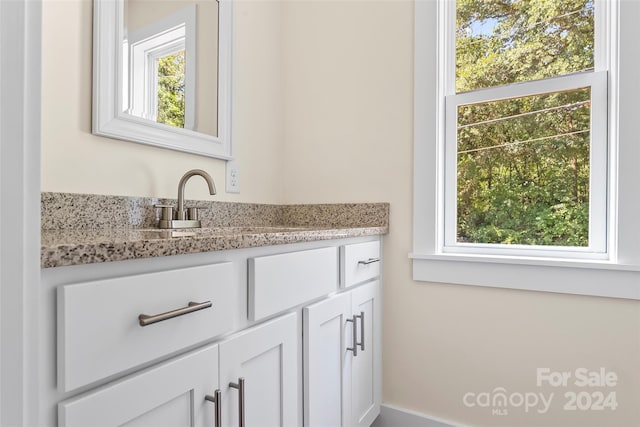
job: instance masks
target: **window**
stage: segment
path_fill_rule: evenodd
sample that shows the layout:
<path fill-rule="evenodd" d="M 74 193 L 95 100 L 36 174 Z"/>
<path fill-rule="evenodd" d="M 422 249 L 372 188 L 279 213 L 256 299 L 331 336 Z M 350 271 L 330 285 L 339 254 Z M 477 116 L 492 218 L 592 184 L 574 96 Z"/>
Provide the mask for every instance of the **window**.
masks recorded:
<path fill-rule="evenodd" d="M 594 32 L 596 10 L 592 0 L 519 1 L 489 2 L 464 0 L 444 3 L 445 48 L 443 53 L 445 110 L 443 252 L 510 254 L 561 257 L 605 257 L 607 252 L 606 216 L 607 124 L 607 65 L 595 42 L 606 30 Z"/>
<path fill-rule="evenodd" d="M 418 280 L 586 294 L 640 298 L 640 228 L 631 219 L 640 213 L 637 193 L 629 191 L 640 176 L 632 159 L 618 157 L 618 152 L 639 153 L 630 117 L 640 91 L 624 93 L 621 77 L 620 43 L 637 39 L 639 32 L 631 22 L 623 26 L 624 11 L 640 7 L 614 1 L 585 0 L 519 1 L 441 0 L 415 3 L 414 216 L 414 278 Z"/>

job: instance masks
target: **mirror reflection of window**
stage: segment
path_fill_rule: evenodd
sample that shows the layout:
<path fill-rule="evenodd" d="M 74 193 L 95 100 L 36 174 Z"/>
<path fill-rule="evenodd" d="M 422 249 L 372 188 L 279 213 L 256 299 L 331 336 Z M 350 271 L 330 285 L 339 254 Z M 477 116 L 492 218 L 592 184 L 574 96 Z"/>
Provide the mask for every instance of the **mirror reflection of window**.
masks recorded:
<path fill-rule="evenodd" d="M 157 74 L 156 72 L 157 81 L 156 92 L 157 97 L 156 110 L 157 115 L 155 121 L 172 126 L 183 128 L 185 127 L 185 50 L 180 51 L 160 58 L 156 61 Z"/>
<path fill-rule="evenodd" d="M 218 18 L 219 6 L 217 0 L 124 0 L 123 18 L 124 26 L 122 69 L 122 112 L 140 118 L 213 136 L 218 135 L 218 45 Z M 169 97 L 159 91 L 157 68 L 159 59 L 184 50 L 184 88 L 181 100 L 179 92 L 174 91 L 176 105 L 171 106 L 168 102 Z M 176 106 L 184 104 L 184 118 L 176 120 Z M 161 113 L 160 108 L 169 109 Z"/>
<path fill-rule="evenodd" d="M 218 86 L 218 18 L 219 6 L 217 0 L 124 0 L 124 18 L 123 61 L 123 112 L 147 120 L 214 136 L 218 135 Z M 159 60 L 184 50 L 184 88 L 180 96 L 178 91 L 174 90 L 175 106 L 168 103 L 169 97 L 160 90 L 157 71 Z M 182 119 L 177 120 L 176 106 L 184 103 Z M 161 112 L 162 107 L 167 111 Z"/>
<path fill-rule="evenodd" d="M 196 31 L 196 5 L 191 5 L 129 33 L 124 43 L 128 47 L 127 70 L 128 92 L 126 96 L 128 100 L 125 111 L 129 114 L 156 122 L 187 129 L 194 129 L 195 115 L 195 81 L 196 59 L 195 51 Z"/>

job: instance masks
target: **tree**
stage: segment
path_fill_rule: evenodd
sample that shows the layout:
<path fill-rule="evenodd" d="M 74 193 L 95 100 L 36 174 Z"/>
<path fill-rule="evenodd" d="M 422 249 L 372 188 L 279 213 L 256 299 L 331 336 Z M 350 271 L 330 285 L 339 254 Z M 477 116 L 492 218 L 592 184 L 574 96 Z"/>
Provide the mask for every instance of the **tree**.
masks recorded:
<path fill-rule="evenodd" d="M 177 127 L 184 128 L 185 108 L 185 50 L 163 57 L 158 60 L 158 109 L 157 122 Z"/>
<path fill-rule="evenodd" d="M 589 192 L 590 92 L 588 87 L 570 91 L 460 106 L 458 113 L 457 233 L 459 242 L 496 243 L 565 246 L 587 246 L 589 230 Z M 460 92 L 593 70 L 594 59 L 593 0 L 457 0 L 456 63 L 456 91 Z"/>

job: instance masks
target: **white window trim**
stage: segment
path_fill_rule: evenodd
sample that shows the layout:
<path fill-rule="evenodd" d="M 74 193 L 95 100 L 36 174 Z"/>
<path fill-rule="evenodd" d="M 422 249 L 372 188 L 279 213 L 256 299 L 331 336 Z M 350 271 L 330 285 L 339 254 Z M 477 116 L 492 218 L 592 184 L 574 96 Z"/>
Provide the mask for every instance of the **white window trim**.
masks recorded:
<path fill-rule="evenodd" d="M 605 58 L 596 58 L 596 64 L 604 59 L 609 65 L 609 116 L 607 133 L 609 138 L 608 187 L 608 249 L 606 259 L 555 258 L 535 256 L 485 255 L 443 252 L 444 242 L 439 229 L 444 214 L 443 179 L 445 88 L 439 83 L 444 81 L 444 72 L 439 65 L 445 41 L 437 29 L 441 27 L 443 15 L 439 9 L 442 1 L 415 1 L 414 117 L 414 219 L 413 278 L 422 281 L 634 299 L 640 299 L 640 146 L 637 140 L 637 113 L 636 100 L 640 98 L 640 86 L 636 82 L 640 61 L 634 51 L 640 31 L 633 17 L 640 13 L 640 3 L 596 0 L 597 8 L 609 3 L 606 19 L 611 25 L 612 38 L 596 41 L 609 45 Z M 603 22 L 597 22 L 596 26 L 601 27 Z"/>

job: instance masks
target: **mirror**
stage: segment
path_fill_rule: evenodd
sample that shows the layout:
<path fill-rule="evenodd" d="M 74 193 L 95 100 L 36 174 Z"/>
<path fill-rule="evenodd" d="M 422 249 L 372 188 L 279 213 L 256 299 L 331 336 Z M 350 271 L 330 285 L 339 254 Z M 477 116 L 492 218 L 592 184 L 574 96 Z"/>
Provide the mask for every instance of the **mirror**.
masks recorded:
<path fill-rule="evenodd" d="M 231 159 L 230 123 L 231 111 L 231 44 L 232 10 L 231 0 L 94 0 L 94 71 L 93 94 L 93 133 L 99 135 L 217 158 Z"/>

